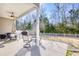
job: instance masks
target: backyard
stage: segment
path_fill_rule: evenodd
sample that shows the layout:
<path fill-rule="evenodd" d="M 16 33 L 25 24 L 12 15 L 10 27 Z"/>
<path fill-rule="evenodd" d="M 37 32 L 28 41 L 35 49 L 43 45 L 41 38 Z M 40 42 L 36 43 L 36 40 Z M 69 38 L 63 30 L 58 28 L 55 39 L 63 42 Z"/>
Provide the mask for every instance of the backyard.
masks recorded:
<path fill-rule="evenodd" d="M 3 7 L 1 12 L 0 23 L 0 56 L 79 56 L 79 4 L 77 3 L 45 3 L 39 4 L 41 3 L 36 4 L 34 3 L 26 4 L 28 3 L 24 4 L 20 4 L 16 3 L 17 4 L 12 4 L 6 3 L 8 4 L 0 4 L 1 7 Z M 28 48 L 27 46 L 28 44 Z M 7 10 L 9 11 L 6 11 Z M 8 16 L 9 15 L 11 16 Z"/>

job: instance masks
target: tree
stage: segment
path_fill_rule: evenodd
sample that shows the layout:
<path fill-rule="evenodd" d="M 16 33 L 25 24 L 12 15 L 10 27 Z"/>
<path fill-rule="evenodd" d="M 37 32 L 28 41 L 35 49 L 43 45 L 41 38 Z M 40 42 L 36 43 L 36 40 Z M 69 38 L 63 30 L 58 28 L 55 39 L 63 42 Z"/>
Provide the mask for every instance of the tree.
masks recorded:
<path fill-rule="evenodd" d="M 26 27 L 26 29 L 31 30 L 32 27 L 31 22 L 29 22 Z"/>
<path fill-rule="evenodd" d="M 66 9 L 66 4 L 60 4 L 62 5 L 61 8 L 61 17 L 62 15 L 61 20 L 62 18 L 62 23 L 65 23 L 62 25 L 66 25 L 67 24 L 67 20 L 66 16 L 67 18 L 66 14 L 67 10 Z"/>
<path fill-rule="evenodd" d="M 61 21 L 60 14 L 60 10 L 61 8 L 59 3 L 56 3 L 54 4 L 56 8 L 55 10 L 57 11 L 55 11 L 57 16 L 57 18 L 59 21 L 60 22 Z M 56 16 L 55 15 L 55 17 L 56 17 Z"/>
<path fill-rule="evenodd" d="M 19 30 L 20 28 L 19 29 L 20 25 L 19 22 L 20 21 L 16 20 L 16 29 Z"/>
<path fill-rule="evenodd" d="M 40 14 L 39 20 L 40 18 L 40 32 L 45 32 L 46 27 L 49 23 L 48 18 L 45 16 L 47 16 L 46 12 L 46 8 L 44 7 L 43 6 L 42 4 Z"/>
<path fill-rule="evenodd" d="M 40 18 L 40 30 L 41 32 L 45 32 L 46 28 L 47 26 L 48 28 L 49 22 L 47 17 L 43 17 L 45 18 Z"/>
<path fill-rule="evenodd" d="M 74 4 L 72 4 L 72 9 L 69 11 L 70 15 L 70 20 L 73 28 L 76 28 L 77 20 L 77 13 L 75 9 L 74 8 Z"/>
<path fill-rule="evenodd" d="M 70 20 L 73 31 L 72 29 L 73 34 L 74 33 L 79 33 L 79 9 L 76 8 L 75 10 L 74 4 L 72 4 L 72 8 L 69 12 L 70 14 L 69 18 L 70 16 Z"/>

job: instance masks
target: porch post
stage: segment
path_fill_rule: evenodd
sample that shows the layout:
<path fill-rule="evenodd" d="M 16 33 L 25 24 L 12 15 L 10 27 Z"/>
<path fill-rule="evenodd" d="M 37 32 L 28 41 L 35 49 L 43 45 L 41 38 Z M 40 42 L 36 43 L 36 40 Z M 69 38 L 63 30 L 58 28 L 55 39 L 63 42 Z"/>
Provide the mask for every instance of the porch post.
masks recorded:
<path fill-rule="evenodd" d="M 40 34 L 39 36 L 40 32 L 39 23 L 40 11 L 40 3 L 37 10 L 37 14 L 36 25 L 36 42 L 37 46 L 39 46 L 40 40 Z"/>

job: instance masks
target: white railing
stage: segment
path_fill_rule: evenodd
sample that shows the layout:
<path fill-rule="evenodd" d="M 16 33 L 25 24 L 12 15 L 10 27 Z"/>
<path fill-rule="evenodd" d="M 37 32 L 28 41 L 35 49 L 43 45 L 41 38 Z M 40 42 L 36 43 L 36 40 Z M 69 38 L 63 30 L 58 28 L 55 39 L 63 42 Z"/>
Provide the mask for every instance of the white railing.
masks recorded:
<path fill-rule="evenodd" d="M 57 36 L 68 37 L 74 37 L 79 38 L 79 34 L 66 34 L 54 33 L 40 33 L 40 36 L 45 36 L 43 35 L 48 36 Z"/>

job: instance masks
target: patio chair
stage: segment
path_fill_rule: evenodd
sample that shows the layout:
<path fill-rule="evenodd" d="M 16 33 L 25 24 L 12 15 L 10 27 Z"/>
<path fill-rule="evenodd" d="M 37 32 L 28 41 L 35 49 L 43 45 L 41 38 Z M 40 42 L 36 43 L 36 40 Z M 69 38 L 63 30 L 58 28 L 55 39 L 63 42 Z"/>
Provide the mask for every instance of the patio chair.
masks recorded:
<path fill-rule="evenodd" d="M 30 43 L 32 40 L 31 40 L 27 31 L 23 31 L 22 33 L 21 31 L 23 42 L 26 44 L 23 46 L 27 48 L 31 46 Z"/>
<path fill-rule="evenodd" d="M 7 37 L 7 39 L 11 39 L 9 40 L 13 39 L 17 39 L 17 35 L 15 34 L 10 33 L 6 33 Z"/>
<path fill-rule="evenodd" d="M 3 40 L 1 39 L 6 39 L 6 34 L 0 34 L 0 39 Z"/>

